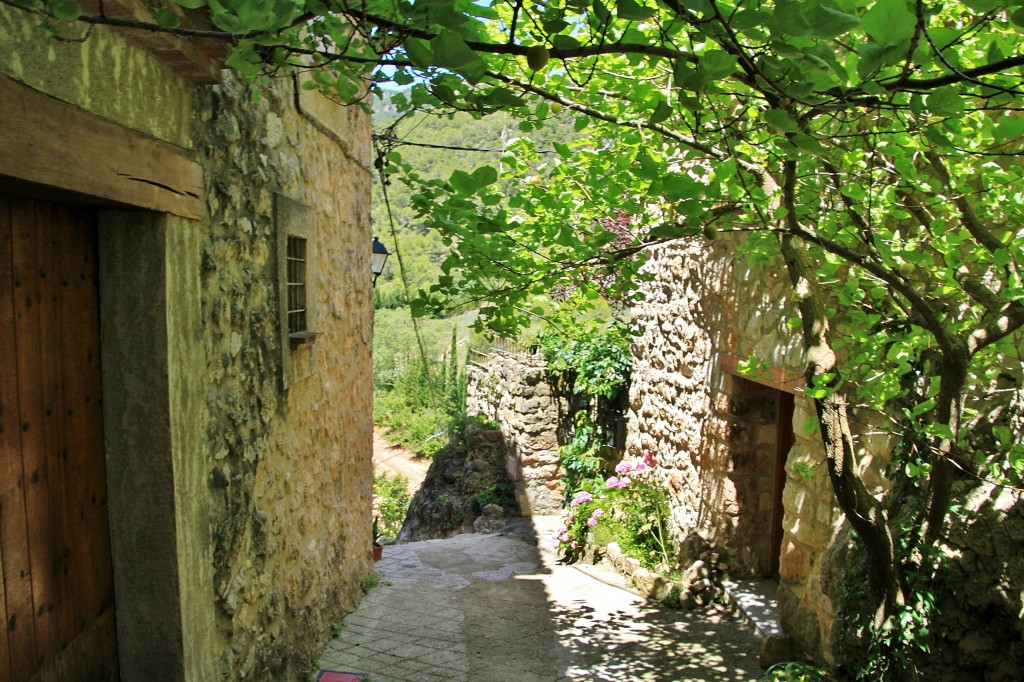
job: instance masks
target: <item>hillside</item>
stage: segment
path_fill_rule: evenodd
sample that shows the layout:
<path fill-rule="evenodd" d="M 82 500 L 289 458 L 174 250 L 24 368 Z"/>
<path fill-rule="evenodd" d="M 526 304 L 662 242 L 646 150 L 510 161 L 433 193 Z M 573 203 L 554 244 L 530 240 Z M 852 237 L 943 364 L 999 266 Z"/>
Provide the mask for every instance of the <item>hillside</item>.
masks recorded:
<path fill-rule="evenodd" d="M 543 146 L 552 140 L 567 141 L 572 134 L 572 116 L 564 115 L 550 119 L 543 128 L 525 134 L 507 114 L 500 113 L 478 118 L 462 112 L 449 115 L 418 113 L 401 119 L 389 99 L 379 100 L 374 105 L 374 134 L 381 135 L 389 132 L 399 144 L 393 148 L 424 177 L 430 179 L 447 179 L 454 170 L 470 171 L 481 166 L 498 163 L 505 144 L 510 139 L 527 135 Z M 372 215 L 375 232 L 393 253 L 399 251 L 410 293 L 435 283 L 439 272 L 438 265 L 448 251 L 439 236 L 429 232 L 418 221 L 412 208 L 408 188 L 397 179 L 387 188 L 387 203 L 378 178 L 375 178 Z M 405 293 L 398 258 L 394 257 L 378 282 L 375 295 L 377 308 L 394 308 L 404 306 Z M 394 232 L 388 214 L 388 201 L 394 221 Z"/>

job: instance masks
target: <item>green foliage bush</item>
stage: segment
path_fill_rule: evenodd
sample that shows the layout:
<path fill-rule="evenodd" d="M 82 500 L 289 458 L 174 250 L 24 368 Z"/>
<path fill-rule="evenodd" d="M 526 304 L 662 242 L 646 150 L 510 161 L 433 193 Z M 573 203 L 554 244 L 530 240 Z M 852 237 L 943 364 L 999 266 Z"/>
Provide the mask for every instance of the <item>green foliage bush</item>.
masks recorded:
<path fill-rule="evenodd" d="M 517 507 L 516 495 L 512 488 L 506 483 L 495 483 L 477 494 L 474 499 L 477 505 L 481 510 L 485 507 L 492 504 L 500 506 L 505 509 L 513 509 Z"/>
<path fill-rule="evenodd" d="M 431 456 L 446 444 L 446 426 L 453 417 L 465 409 L 465 378 L 459 358 L 459 335 L 465 336 L 465 318 L 420 321 L 422 342 L 427 361 L 426 366 L 407 310 L 377 310 L 374 358 L 374 420 L 376 424 L 388 427 L 391 440 L 421 455 Z"/>
<path fill-rule="evenodd" d="M 643 567 L 667 574 L 675 568 L 674 552 L 668 534 L 670 513 L 667 494 L 654 474 L 658 462 L 647 453 L 642 460 L 624 460 L 616 465 L 615 474 L 602 481 L 598 478 L 591 478 L 583 482 L 582 489 L 575 493 L 562 514 L 563 523 L 555 534 L 555 547 L 561 554 L 563 562 L 571 563 L 580 559 L 591 546 L 604 546 L 615 540 L 624 553 L 638 560 Z"/>
<path fill-rule="evenodd" d="M 374 475 L 374 494 L 377 513 L 377 521 L 375 525 L 375 530 L 385 537 L 397 537 L 404 522 L 411 499 L 411 495 L 408 490 L 409 482 L 404 476 L 388 474 L 387 472 L 379 472 Z"/>
<path fill-rule="evenodd" d="M 628 383 L 632 360 L 630 345 L 632 337 L 628 325 L 620 322 L 605 324 L 595 320 L 582 322 L 575 318 L 561 319 L 564 324 L 548 327 L 538 333 L 537 338 L 549 370 L 554 374 L 568 377 L 574 393 L 593 397 L 612 398 L 622 385 Z"/>

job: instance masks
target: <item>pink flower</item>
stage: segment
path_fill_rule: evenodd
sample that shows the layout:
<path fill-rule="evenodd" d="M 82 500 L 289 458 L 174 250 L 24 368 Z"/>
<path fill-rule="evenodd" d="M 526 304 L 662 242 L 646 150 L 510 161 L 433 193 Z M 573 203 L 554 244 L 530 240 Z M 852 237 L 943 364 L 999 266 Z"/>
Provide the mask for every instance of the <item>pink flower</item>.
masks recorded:
<path fill-rule="evenodd" d="M 658 466 L 658 463 L 654 455 L 649 451 L 645 451 L 643 461 L 647 466 L 653 468 Z"/>
<path fill-rule="evenodd" d="M 573 541 L 570 546 L 571 546 L 572 549 L 577 549 L 578 545 L 579 544 L 575 541 Z"/>
<path fill-rule="evenodd" d="M 624 477 L 612 477 L 606 480 L 606 484 L 608 487 L 613 488 L 623 489 L 631 483 L 631 479 L 627 477 L 623 476 Z"/>
<path fill-rule="evenodd" d="M 597 525 L 599 519 L 592 517 L 586 521 L 586 525 L 589 527 L 593 527 Z"/>
<path fill-rule="evenodd" d="M 586 491 L 579 491 L 576 495 L 572 500 L 570 506 L 574 508 L 593 499 L 592 495 Z"/>
<path fill-rule="evenodd" d="M 616 473 L 623 475 L 630 473 L 634 468 L 634 464 L 629 461 L 625 460 L 618 463 L 615 468 Z"/>
<path fill-rule="evenodd" d="M 592 513 L 591 518 L 596 519 L 600 518 L 604 514 L 604 510 L 600 508 L 596 508 Z"/>

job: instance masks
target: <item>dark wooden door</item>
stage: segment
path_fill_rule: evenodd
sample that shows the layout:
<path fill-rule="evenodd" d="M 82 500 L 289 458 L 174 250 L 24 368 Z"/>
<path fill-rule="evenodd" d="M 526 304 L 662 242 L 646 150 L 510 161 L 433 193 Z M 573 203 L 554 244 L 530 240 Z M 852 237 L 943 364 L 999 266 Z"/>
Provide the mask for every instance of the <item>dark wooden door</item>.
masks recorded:
<path fill-rule="evenodd" d="M 794 395 L 784 392 L 778 392 L 778 403 L 776 452 L 773 476 L 773 506 L 770 566 L 771 576 L 779 580 L 779 574 L 783 536 L 784 505 L 783 498 L 786 479 L 786 465 L 789 452 L 795 443 L 795 435 L 793 431 L 793 422 L 795 407 Z"/>
<path fill-rule="evenodd" d="M 105 681 L 118 679 L 109 528 L 103 446 L 96 248 L 96 218 L 94 210 L 0 195 L 0 573 L 3 579 L 0 597 L 0 682 L 66 680 Z"/>

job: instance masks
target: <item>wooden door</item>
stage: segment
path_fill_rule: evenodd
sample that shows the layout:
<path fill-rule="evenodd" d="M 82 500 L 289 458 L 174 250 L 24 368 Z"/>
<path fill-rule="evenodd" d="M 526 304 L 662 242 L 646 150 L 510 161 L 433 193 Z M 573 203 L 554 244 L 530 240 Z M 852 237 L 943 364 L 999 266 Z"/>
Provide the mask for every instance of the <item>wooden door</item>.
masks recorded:
<path fill-rule="evenodd" d="M 770 567 L 771 577 L 777 580 L 781 579 L 779 573 L 782 547 L 784 511 L 783 498 L 786 479 L 786 465 L 789 452 L 795 443 L 795 435 L 793 431 L 793 421 L 795 409 L 795 400 L 792 394 L 778 391 L 778 403 L 776 453 L 773 475 L 773 504 Z"/>
<path fill-rule="evenodd" d="M 95 210 L 0 195 L 0 574 L 3 578 L 0 606 L 0 682 L 67 680 L 106 681 L 118 679 L 102 424 Z"/>

